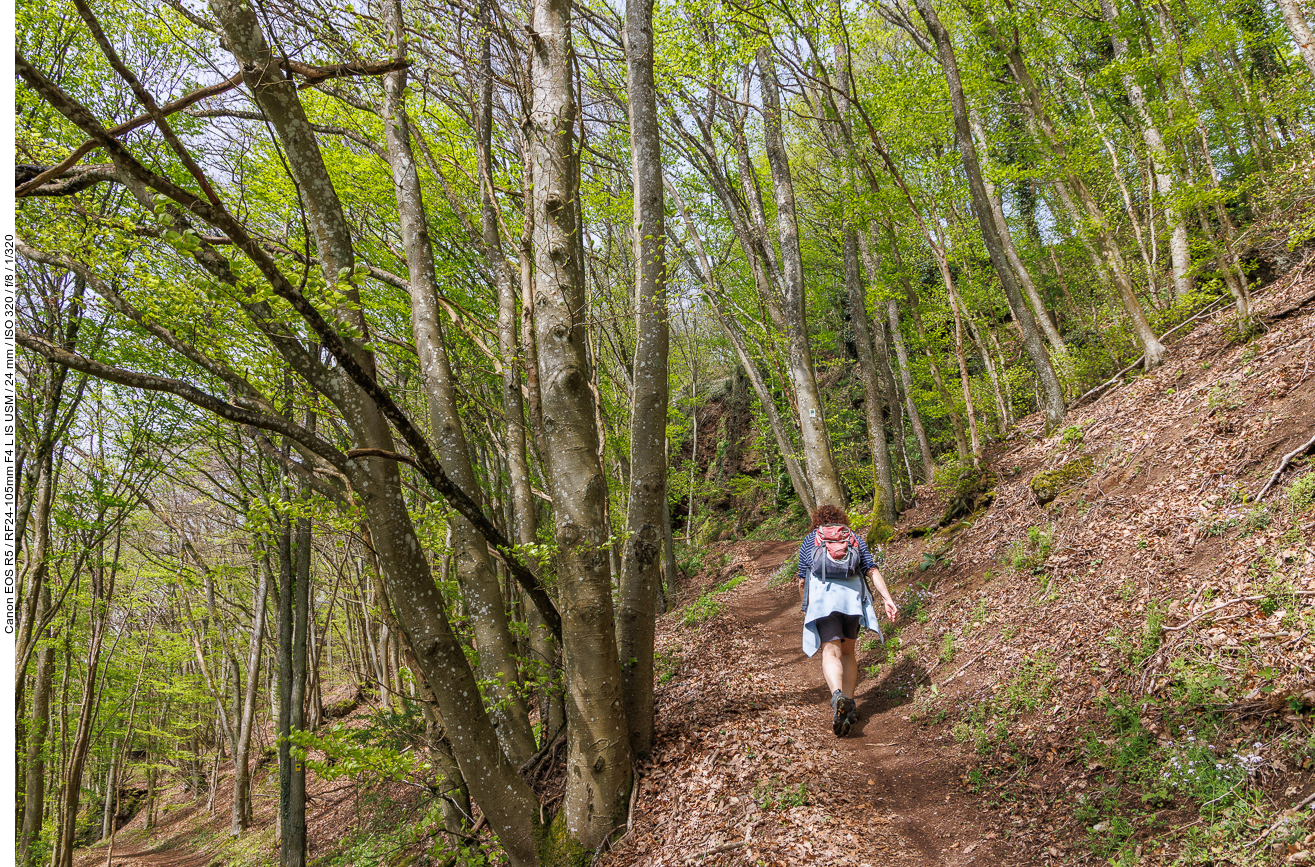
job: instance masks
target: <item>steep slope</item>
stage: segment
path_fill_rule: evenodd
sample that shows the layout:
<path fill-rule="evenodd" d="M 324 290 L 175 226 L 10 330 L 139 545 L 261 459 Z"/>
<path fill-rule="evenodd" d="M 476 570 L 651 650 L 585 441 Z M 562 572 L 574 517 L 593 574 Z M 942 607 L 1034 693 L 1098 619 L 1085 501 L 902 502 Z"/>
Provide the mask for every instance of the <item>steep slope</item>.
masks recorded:
<path fill-rule="evenodd" d="M 869 864 L 899 856 L 917 864 L 1036 863 L 1304 863 L 1312 837 L 1310 812 L 1291 812 L 1315 790 L 1311 663 L 1315 655 L 1315 470 L 1297 457 L 1259 503 L 1255 497 L 1285 456 L 1315 435 L 1315 269 L 1310 258 L 1257 303 L 1265 324 L 1256 335 L 1239 335 L 1230 311 L 1217 314 L 1174 344 L 1165 368 L 1117 387 L 1071 416 L 1071 426 L 1044 437 L 1039 418 L 1027 419 L 988 461 L 996 482 L 992 506 L 947 529 L 937 528 L 947 497 L 927 487 L 885 553 L 906 612 L 886 648 L 865 645 L 859 694 L 865 725 L 849 740 L 834 739 L 817 662 L 803 659 L 793 588 L 765 586 L 764 579 L 794 555 L 793 543 L 737 543 L 722 549 L 731 566 L 708 569 L 662 630 L 661 740 L 644 774 L 628 834 L 605 864 Z M 749 581 L 730 578 L 742 566 Z"/>

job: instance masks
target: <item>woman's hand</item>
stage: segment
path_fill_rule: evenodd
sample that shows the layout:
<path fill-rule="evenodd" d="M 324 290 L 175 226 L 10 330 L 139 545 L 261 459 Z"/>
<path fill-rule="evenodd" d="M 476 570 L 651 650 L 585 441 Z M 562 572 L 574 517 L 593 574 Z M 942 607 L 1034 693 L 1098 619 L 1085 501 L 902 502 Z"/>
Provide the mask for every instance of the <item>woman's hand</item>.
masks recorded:
<path fill-rule="evenodd" d="M 898 616 L 899 610 L 893 599 L 887 597 L 884 601 L 885 612 L 891 621 L 895 621 Z"/>

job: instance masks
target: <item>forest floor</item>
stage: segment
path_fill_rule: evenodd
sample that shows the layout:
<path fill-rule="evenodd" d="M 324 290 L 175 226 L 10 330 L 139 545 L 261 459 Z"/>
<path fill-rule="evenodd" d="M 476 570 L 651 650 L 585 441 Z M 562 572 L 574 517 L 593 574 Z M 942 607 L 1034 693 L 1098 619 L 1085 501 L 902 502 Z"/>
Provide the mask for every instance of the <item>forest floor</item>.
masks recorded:
<path fill-rule="evenodd" d="M 819 662 L 802 656 L 797 592 L 776 569 L 792 570 L 798 542 L 725 542 L 709 551 L 704 570 L 659 627 L 658 744 L 640 787 L 630 833 L 600 864 L 663 867 L 688 864 L 874 864 L 900 859 L 913 864 L 1315 864 L 1315 719 L 1315 459 L 1295 459 L 1261 501 L 1255 497 L 1286 455 L 1315 436 L 1315 257 L 1258 298 L 1262 328 L 1243 335 L 1227 308 L 1172 343 L 1165 367 L 1119 384 L 1049 434 L 1034 415 L 988 453 L 994 502 L 966 520 L 940 527 L 948 493 L 923 485 L 884 551 L 885 572 L 904 611 L 884 645 L 860 638 L 859 727 L 845 739 L 834 738 Z M 1029 483 L 1041 471 L 1064 471 L 1058 497 L 1043 505 Z"/>
<path fill-rule="evenodd" d="M 1262 500 L 1255 496 L 1283 458 L 1315 433 L 1315 256 L 1256 300 L 1264 328 L 1240 335 L 1230 311 L 1221 311 L 1172 344 L 1165 367 L 1121 383 L 1050 433 L 1036 416 L 1023 420 L 986 457 L 994 481 L 992 505 L 942 529 L 946 492 L 922 485 L 884 550 L 885 571 L 904 612 L 882 642 L 860 639 L 859 723 L 847 738 L 835 738 L 819 661 L 802 656 L 797 590 L 788 580 L 798 540 L 716 542 L 658 623 L 657 745 L 641 769 L 629 830 L 597 866 L 782 865 L 1164 864 L 1260 865 L 1315 863 L 1315 727 L 1315 459 L 1297 458 Z M 178 792 L 148 836 L 138 815 L 121 833 L 112 864 L 142 867 L 274 863 L 275 772 L 269 765 L 258 773 L 256 829 L 237 843 L 226 841 L 227 789 L 222 784 L 212 815 Z M 382 835 L 372 857 L 343 855 L 344 837 L 421 820 L 417 790 L 311 779 L 311 854 L 324 864 L 409 863 Z M 1042 505 L 1029 484 L 1038 472 L 1066 468 L 1066 489 Z M 106 863 L 100 846 L 79 853 L 78 867 Z"/>

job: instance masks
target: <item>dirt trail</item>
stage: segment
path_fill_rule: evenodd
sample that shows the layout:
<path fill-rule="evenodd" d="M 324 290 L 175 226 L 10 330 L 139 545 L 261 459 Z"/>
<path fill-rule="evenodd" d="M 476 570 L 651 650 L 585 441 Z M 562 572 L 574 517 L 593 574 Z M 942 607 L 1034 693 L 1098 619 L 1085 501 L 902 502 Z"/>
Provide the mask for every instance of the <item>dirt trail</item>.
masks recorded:
<path fill-rule="evenodd" d="M 795 587 L 768 588 L 765 581 L 799 550 L 796 542 L 763 544 L 750 554 L 746 565 L 752 578 L 735 591 L 731 603 L 762 653 L 755 664 L 773 669 L 813 705 L 810 717 L 800 722 L 817 730 L 841 754 L 828 773 L 836 783 L 864 796 L 863 804 L 874 816 L 888 818 L 898 837 L 894 842 L 901 856 L 917 858 L 920 865 L 975 865 L 1001 862 L 1008 853 L 983 805 L 964 790 L 962 770 L 928 731 L 911 723 L 901 709 L 911 699 L 913 682 L 926 673 L 921 666 L 902 665 L 887 670 L 879 680 L 865 674 L 860 654 L 860 678 L 856 697 L 861 719 L 846 738 L 836 738 L 830 730 L 829 693 L 821 676 L 820 654 L 809 660 L 801 650 L 802 624 Z"/>
<path fill-rule="evenodd" d="M 212 863 L 212 857 L 198 850 L 198 835 L 215 823 L 226 825 L 227 809 L 216 810 L 214 814 L 207 814 L 199 800 L 172 805 L 167 793 L 164 797 L 166 805 L 161 811 L 153 834 L 148 838 L 143 838 L 144 811 L 118 831 L 110 864 L 114 867 L 203 867 Z M 90 847 L 76 850 L 73 859 L 74 867 L 105 867 L 108 842 L 101 842 Z"/>
<path fill-rule="evenodd" d="M 741 567 L 748 576 L 737 588 L 717 594 L 725 610 L 694 627 L 671 616 L 659 620 L 657 744 L 645 766 L 629 835 L 596 863 L 610 867 L 676 867 L 680 865 L 836 865 L 870 867 L 897 862 L 929 867 L 963 867 L 1014 862 L 998 815 L 964 787 L 965 768 L 949 736 L 913 725 L 907 718 L 914 685 L 926 672 L 908 661 L 883 666 L 877 678 L 861 671 L 881 654 L 860 651 L 859 721 L 847 738 L 835 738 L 819 659 L 803 656 L 798 594 L 794 586 L 768 587 L 768 579 L 797 552 L 797 542 L 743 542 L 731 544 L 732 563 L 712 580 L 717 587 Z"/>

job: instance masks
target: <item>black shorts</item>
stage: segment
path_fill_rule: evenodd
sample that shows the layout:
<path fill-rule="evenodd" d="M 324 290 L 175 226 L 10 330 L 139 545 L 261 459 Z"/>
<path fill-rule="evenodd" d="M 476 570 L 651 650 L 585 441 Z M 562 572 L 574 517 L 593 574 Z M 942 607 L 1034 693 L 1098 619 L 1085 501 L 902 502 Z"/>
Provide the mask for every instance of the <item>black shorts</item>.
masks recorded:
<path fill-rule="evenodd" d="M 861 618 L 861 615 L 848 615 L 837 612 L 832 613 L 814 622 L 821 642 L 824 643 L 841 639 L 857 640 Z"/>

